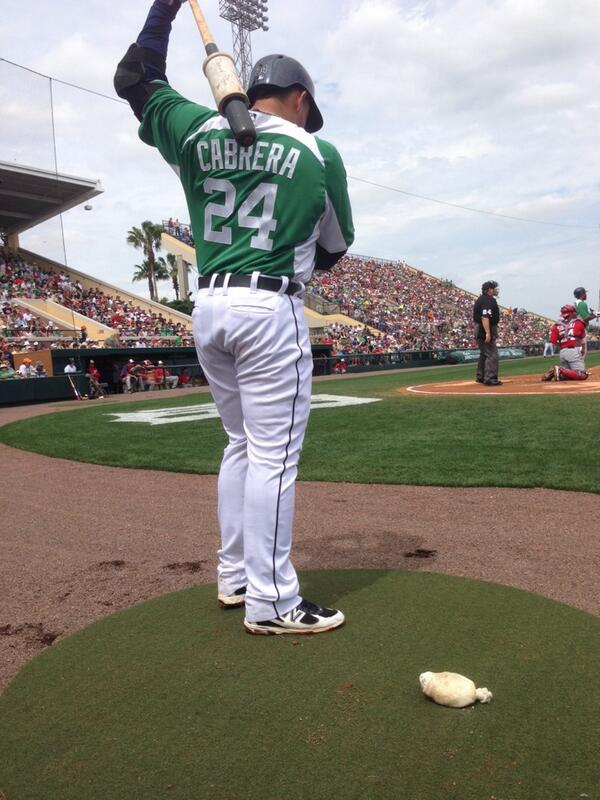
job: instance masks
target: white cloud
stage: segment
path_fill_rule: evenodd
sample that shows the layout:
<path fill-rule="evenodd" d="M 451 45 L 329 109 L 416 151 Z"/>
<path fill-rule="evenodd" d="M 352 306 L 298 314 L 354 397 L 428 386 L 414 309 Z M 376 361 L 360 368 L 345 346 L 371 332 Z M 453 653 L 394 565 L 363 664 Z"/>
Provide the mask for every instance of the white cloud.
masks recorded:
<path fill-rule="evenodd" d="M 253 56 L 284 51 L 300 59 L 312 72 L 325 122 L 324 136 L 339 146 L 350 175 L 450 202 L 533 219 L 596 226 L 600 215 L 600 160 L 596 152 L 600 110 L 595 79 L 600 70 L 600 4 L 595 0 L 335 0 L 316 4 L 313 0 L 270 0 L 270 32 L 252 35 Z M 474 290 L 489 276 L 501 281 L 503 302 L 554 314 L 577 284 L 590 285 L 592 297 L 596 295 L 598 231 L 536 226 L 475 214 L 350 181 L 357 234 L 355 251 L 401 259 Z M 127 287 L 138 255 L 124 243 L 128 228 L 146 218 L 158 220 L 171 215 L 188 220 L 183 191 L 168 166 L 137 138 L 137 124 L 127 107 L 56 83 L 53 87 L 59 170 L 102 180 L 105 190 L 88 215 L 76 208 L 64 216 L 70 264 Z M 129 0 L 125 3 L 34 0 L 0 21 L 3 55 L 41 71 L 113 96 L 112 78 L 116 64 L 142 25 L 150 0 Z M 0 63 L 0 102 L 4 110 L 0 141 L 0 159 L 50 167 L 53 157 L 47 80 Z M 174 87 L 198 102 L 213 103 L 202 69 L 203 50 L 188 8 L 183 8 L 173 28 L 167 70 Z M 54 221 L 23 237 L 59 257 L 62 247 Z M 223 49 L 231 49 L 231 27 L 217 16 L 215 2 L 207 10 L 212 30 Z M 36 19 L 36 37 L 30 35 L 29 20 Z"/>

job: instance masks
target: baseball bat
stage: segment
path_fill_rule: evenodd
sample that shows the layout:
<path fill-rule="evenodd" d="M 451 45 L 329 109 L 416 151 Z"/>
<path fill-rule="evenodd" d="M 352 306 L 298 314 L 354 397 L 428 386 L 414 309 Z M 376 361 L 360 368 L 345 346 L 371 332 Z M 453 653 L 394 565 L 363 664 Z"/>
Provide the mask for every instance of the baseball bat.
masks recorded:
<path fill-rule="evenodd" d="M 249 101 L 236 70 L 232 57 L 228 54 L 220 51 L 209 29 L 203 13 L 197 0 L 189 0 L 189 4 L 195 19 L 207 56 L 203 66 L 203 70 L 207 78 L 219 111 L 227 120 L 237 142 L 242 146 L 247 147 L 253 144 L 256 139 L 256 130 L 248 111 Z"/>
<path fill-rule="evenodd" d="M 82 400 L 81 394 L 80 394 L 75 385 L 70 375 L 67 375 L 69 381 L 73 390 L 76 399 L 81 400 Z"/>

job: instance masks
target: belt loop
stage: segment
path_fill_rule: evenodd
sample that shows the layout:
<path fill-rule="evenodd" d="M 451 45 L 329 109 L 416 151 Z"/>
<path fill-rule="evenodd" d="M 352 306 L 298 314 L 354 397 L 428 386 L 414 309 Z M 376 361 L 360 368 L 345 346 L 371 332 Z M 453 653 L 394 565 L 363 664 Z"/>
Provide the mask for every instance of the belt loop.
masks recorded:
<path fill-rule="evenodd" d="M 252 293 L 256 293 L 258 289 L 258 281 L 260 277 L 260 271 L 253 271 L 251 275 L 250 290 Z"/>
<path fill-rule="evenodd" d="M 288 277 L 286 276 L 281 276 L 281 285 L 277 293 L 282 296 L 286 291 L 289 285 L 290 281 Z"/>
<path fill-rule="evenodd" d="M 228 293 L 228 288 L 229 282 L 231 278 L 232 273 L 225 273 L 222 288 L 222 295 L 227 295 Z"/>
<path fill-rule="evenodd" d="M 215 283 L 218 276 L 218 273 L 213 273 L 210 280 L 209 289 L 209 296 L 210 296 L 214 295 L 215 287 Z"/>

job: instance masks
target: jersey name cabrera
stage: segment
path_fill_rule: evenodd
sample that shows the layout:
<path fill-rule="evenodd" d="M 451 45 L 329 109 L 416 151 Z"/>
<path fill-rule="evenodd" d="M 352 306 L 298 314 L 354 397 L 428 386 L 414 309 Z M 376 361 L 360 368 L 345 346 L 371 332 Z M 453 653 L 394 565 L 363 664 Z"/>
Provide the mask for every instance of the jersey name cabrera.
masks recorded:
<path fill-rule="evenodd" d="M 310 278 L 314 267 L 317 243 L 330 253 L 345 252 L 353 241 L 353 229 L 344 168 L 337 150 L 330 144 L 279 117 L 260 112 L 251 111 L 258 138 L 252 147 L 239 147 L 224 119 L 215 111 L 188 101 L 166 84 L 146 102 L 140 130 L 142 140 L 157 147 L 179 176 L 185 191 L 195 243 L 198 268 L 202 275 L 225 272 L 250 273 L 256 270 L 268 275 L 284 276 L 304 282 Z"/>

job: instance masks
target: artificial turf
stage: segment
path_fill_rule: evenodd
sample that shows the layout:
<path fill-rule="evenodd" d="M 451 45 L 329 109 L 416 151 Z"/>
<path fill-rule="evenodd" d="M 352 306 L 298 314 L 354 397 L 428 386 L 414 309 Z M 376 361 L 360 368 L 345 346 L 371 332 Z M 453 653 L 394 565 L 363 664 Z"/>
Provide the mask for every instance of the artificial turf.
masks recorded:
<path fill-rule="evenodd" d="M 299 479 L 371 483 L 473 486 L 540 487 L 600 492 L 600 461 L 594 444 L 600 437 L 600 395 L 567 396 L 433 397 L 398 395 L 397 388 L 411 384 L 473 377 L 474 366 L 446 369 L 425 369 L 408 373 L 383 374 L 313 384 L 313 394 L 336 394 L 378 398 L 380 402 L 367 405 L 315 410 L 311 415 L 300 464 Z M 136 403 L 107 407 L 99 404 L 70 414 L 59 413 L 13 423 L 0 428 L 0 441 L 15 447 L 64 458 L 107 465 L 213 474 L 217 472 L 226 440 L 218 418 L 150 427 L 143 423 L 118 423 L 111 414 L 141 409 Z M 508 376 L 545 370 L 548 363 L 541 358 L 501 363 L 501 374 Z M 143 410 L 212 402 L 210 396 L 178 396 L 167 400 L 158 399 L 144 402 Z M 588 356 L 589 366 L 600 363 L 600 353 Z"/>
<path fill-rule="evenodd" d="M 177 800 L 325 800 L 406 799 L 413 800 L 562 800 L 597 796 L 600 779 L 599 690 L 596 669 L 600 655 L 600 619 L 536 595 L 492 584 L 427 573 L 365 570 L 310 573 L 300 576 L 305 594 L 339 606 L 347 613 L 347 626 L 318 637 L 251 637 L 242 632 L 242 611 L 221 611 L 216 607 L 214 586 L 204 586 L 158 598 L 105 619 L 49 648 L 26 666 L 0 699 L 0 789 L 8 800 Z M 421 694 L 417 676 L 427 669 L 458 671 L 493 690 L 492 704 L 460 710 L 437 706 Z"/>

